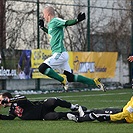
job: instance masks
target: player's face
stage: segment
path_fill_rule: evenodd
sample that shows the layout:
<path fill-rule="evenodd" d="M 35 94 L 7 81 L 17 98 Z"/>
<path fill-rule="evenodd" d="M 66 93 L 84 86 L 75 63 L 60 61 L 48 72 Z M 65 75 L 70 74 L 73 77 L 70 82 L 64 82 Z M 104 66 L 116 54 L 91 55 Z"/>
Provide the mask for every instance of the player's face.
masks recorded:
<path fill-rule="evenodd" d="M 43 15 L 46 22 L 49 22 L 49 18 L 48 20 L 49 17 L 49 14 L 47 10 L 44 9 Z"/>
<path fill-rule="evenodd" d="M 6 107 L 12 106 L 11 105 L 11 103 L 3 104 L 1 104 L 2 100 L 4 99 L 2 95 L 0 95 L 0 107 L 3 107 L 1 106 Z M 8 97 L 7 96 L 7 98 L 8 98 Z"/>

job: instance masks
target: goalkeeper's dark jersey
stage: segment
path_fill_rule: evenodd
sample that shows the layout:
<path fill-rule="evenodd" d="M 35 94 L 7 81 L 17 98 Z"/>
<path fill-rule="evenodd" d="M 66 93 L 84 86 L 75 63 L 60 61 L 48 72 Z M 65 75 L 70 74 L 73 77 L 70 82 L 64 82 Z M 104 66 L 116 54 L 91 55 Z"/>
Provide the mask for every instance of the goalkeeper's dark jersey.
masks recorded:
<path fill-rule="evenodd" d="M 67 118 L 67 112 L 57 112 L 53 110 L 58 106 L 65 108 L 71 109 L 71 103 L 61 99 L 55 97 L 53 98 L 49 98 L 42 101 L 33 101 L 33 102 L 28 100 L 25 96 L 18 96 L 20 97 L 10 98 L 8 102 L 6 99 L 1 102 L 6 103 L 11 103 L 11 106 L 9 111 L 9 115 L 4 115 L 0 114 L 0 119 L 5 120 L 12 120 L 16 118 L 14 117 L 18 117 L 23 120 L 56 120 L 64 118 Z"/>
<path fill-rule="evenodd" d="M 16 117 L 18 117 L 23 120 L 40 120 L 44 119 L 42 117 L 42 113 L 43 105 L 44 101 L 40 101 L 32 102 L 28 100 L 25 98 L 20 100 L 14 101 L 13 101 L 9 110 L 9 114 L 8 116 L 6 115 L 1 115 L 1 117 L 0 115 L 1 119 L 6 120 L 12 120 Z M 45 113 L 43 110 L 43 114 Z"/>

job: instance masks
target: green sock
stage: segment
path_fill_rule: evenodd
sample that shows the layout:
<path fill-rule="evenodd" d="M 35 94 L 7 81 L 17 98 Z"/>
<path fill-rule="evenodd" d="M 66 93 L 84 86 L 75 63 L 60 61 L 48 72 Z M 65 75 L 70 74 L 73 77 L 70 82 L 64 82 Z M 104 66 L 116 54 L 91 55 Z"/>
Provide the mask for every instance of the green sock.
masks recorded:
<path fill-rule="evenodd" d="M 51 68 L 47 68 L 44 73 L 46 75 L 51 78 L 53 78 L 61 82 L 65 79 L 57 73 Z"/>
<path fill-rule="evenodd" d="M 81 75 L 74 75 L 74 82 L 79 82 L 90 85 L 95 85 L 95 83 L 93 79 L 85 77 Z"/>

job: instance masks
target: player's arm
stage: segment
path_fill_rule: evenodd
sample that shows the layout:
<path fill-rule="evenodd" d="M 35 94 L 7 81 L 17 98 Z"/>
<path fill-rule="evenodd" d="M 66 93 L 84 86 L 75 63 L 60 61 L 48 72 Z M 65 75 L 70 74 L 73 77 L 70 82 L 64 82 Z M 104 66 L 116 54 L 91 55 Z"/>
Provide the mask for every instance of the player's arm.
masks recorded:
<path fill-rule="evenodd" d="M 27 100 L 27 98 L 26 97 L 22 95 L 21 97 L 21 95 L 13 98 L 11 98 L 9 100 L 9 102 L 12 103 L 19 101 Z"/>
<path fill-rule="evenodd" d="M 15 116 L 11 115 L 4 115 L 0 114 L 0 120 L 14 120 L 15 118 Z"/>
<path fill-rule="evenodd" d="M 65 26 L 70 26 L 74 25 L 78 23 L 77 19 L 73 19 L 75 20 L 67 20 L 65 24 Z"/>
<path fill-rule="evenodd" d="M 85 13 L 79 13 L 77 17 L 77 19 L 71 20 L 67 20 L 65 24 L 65 26 L 71 26 L 76 24 L 82 21 L 86 18 L 85 15 Z"/>
<path fill-rule="evenodd" d="M 10 98 L 11 99 L 7 98 L 3 99 L 1 103 L 1 104 L 12 103 L 20 101 L 24 101 L 28 99 L 24 96 L 16 96 L 18 97 Z"/>
<path fill-rule="evenodd" d="M 40 27 L 44 32 L 48 33 L 48 29 L 45 27 Z"/>
<path fill-rule="evenodd" d="M 44 32 L 48 33 L 48 29 L 45 27 L 44 26 L 44 21 L 45 20 L 41 19 L 39 21 L 39 26 Z"/>

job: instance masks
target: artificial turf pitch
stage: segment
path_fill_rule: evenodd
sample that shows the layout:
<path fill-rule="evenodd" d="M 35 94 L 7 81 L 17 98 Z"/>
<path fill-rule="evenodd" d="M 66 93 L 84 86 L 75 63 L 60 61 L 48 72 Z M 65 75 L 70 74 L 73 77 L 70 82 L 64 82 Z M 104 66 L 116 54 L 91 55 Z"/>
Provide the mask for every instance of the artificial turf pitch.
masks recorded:
<path fill-rule="evenodd" d="M 71 121 L 67 120 L 49 121 L 34 121 L 36 120 L 25 121 L 17 118 L 14 120 L 0 120 L 0 133 L 129 133 L 133 132 L 133 125 L 131 124 L 122 123 L 120 124 L 116 123 L 98 122 L 96 121 L 92 122 L 88 122 L 78 123 Z M 97 91 L 90 91 L 74 92 L 58 93 L 38 94 L 26 95 L 28 99 L 33 100 L 42 100 L 51 97 L 58 97 L 68 101 L 74 104 L 77 104 L 85 106 L 89 109 L 98 108 L 114 107 L 121 108 L 126 104 L 133 94 L 132 89 L 117 89 L 115 90 L 108 90 L 107 92 Z M 0 110 L 0 114 L 7 114 L 9 108 L 5 108 Z M 59 107 L 57 107 L 56 111 L 68 111 L 68 109 L 64 109 Z"/>

